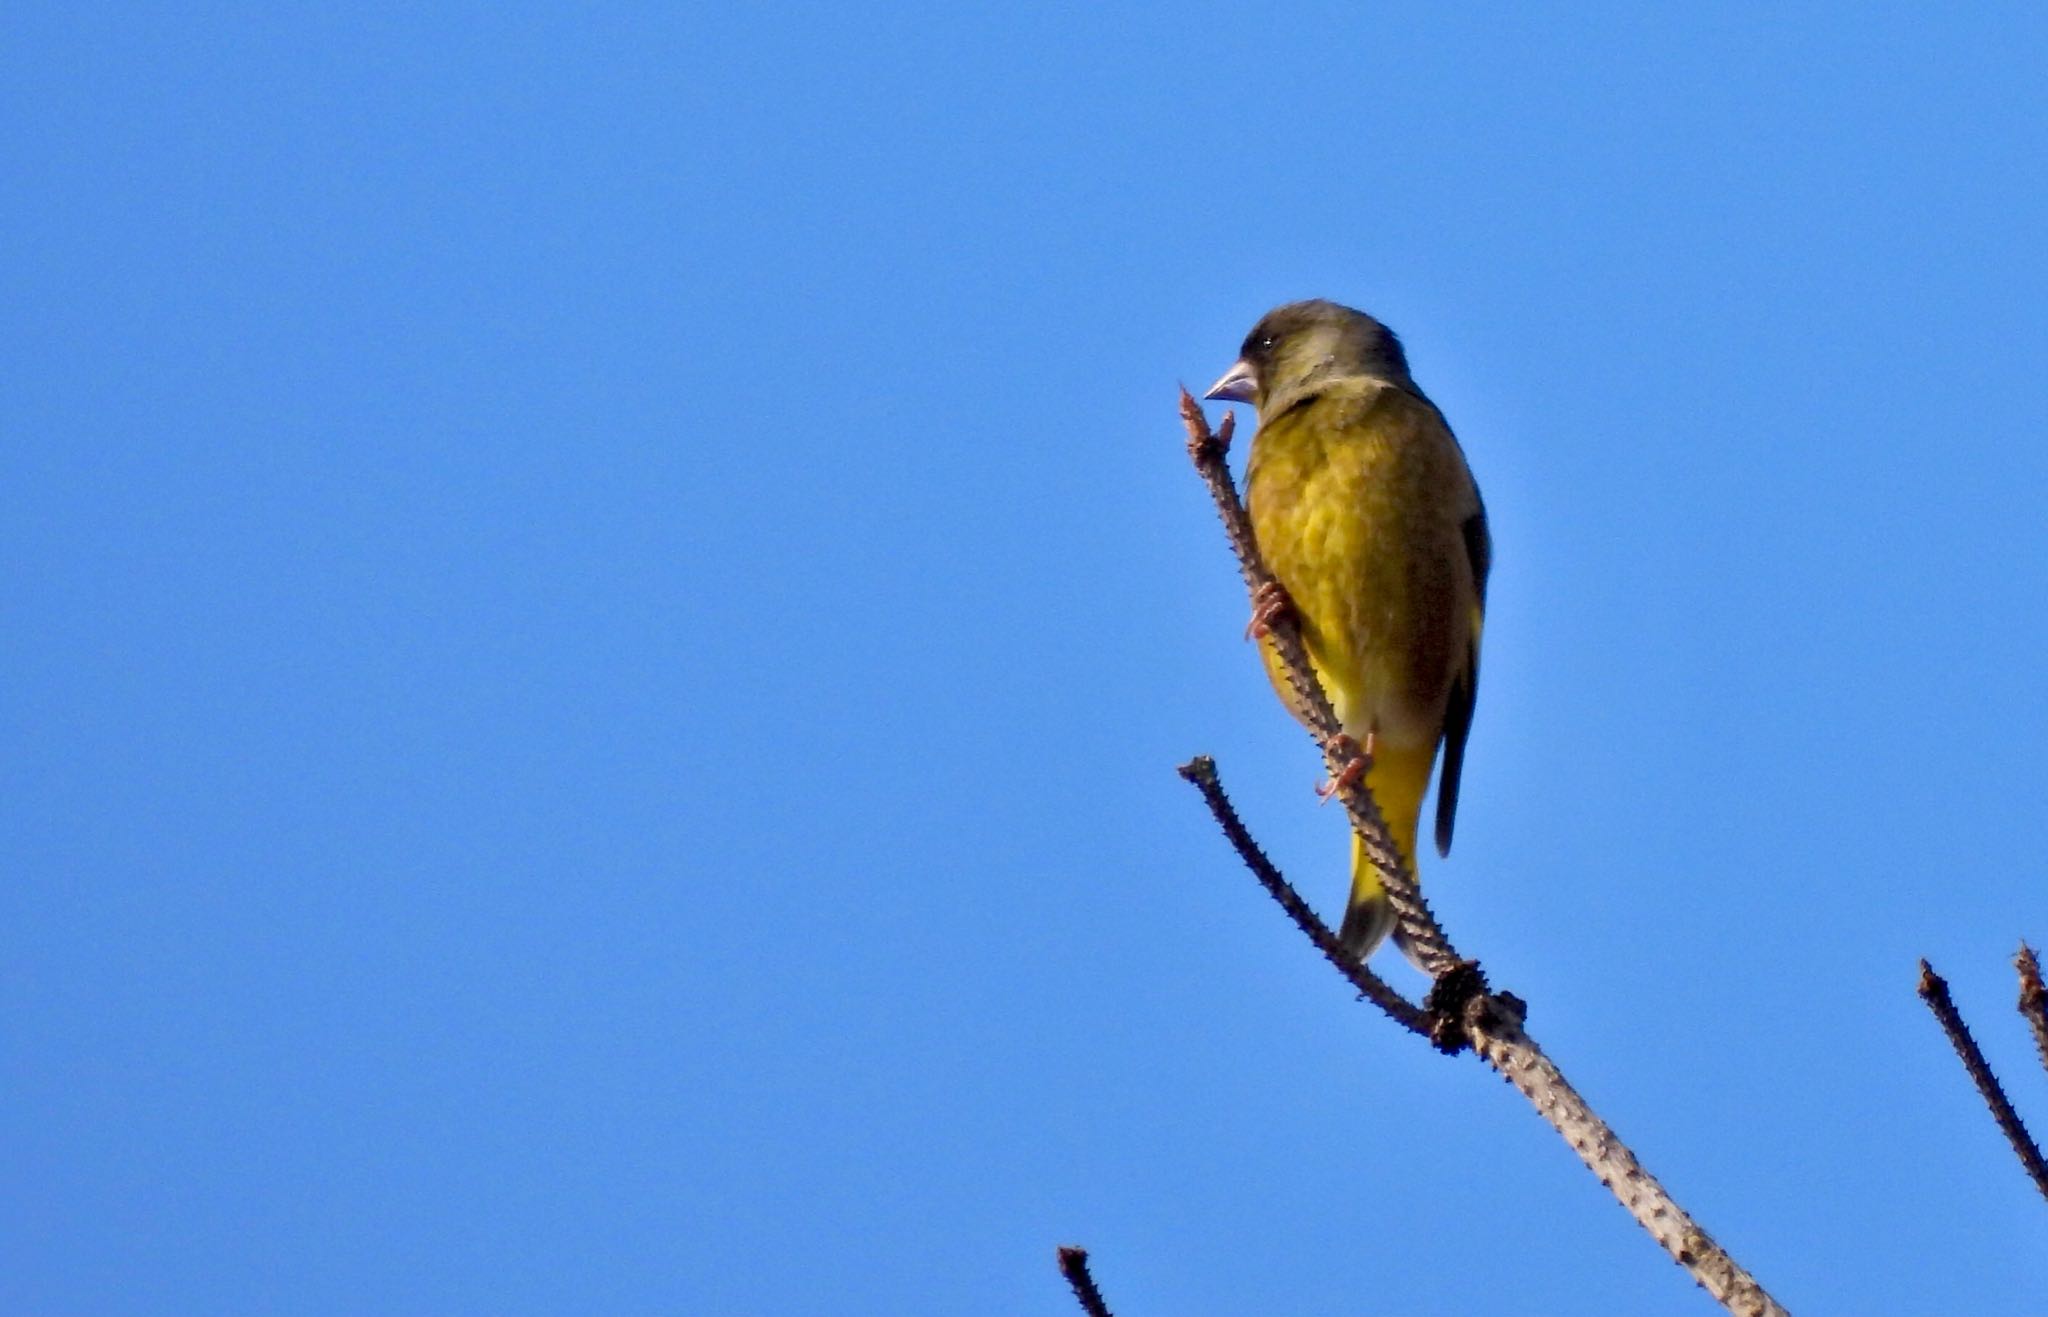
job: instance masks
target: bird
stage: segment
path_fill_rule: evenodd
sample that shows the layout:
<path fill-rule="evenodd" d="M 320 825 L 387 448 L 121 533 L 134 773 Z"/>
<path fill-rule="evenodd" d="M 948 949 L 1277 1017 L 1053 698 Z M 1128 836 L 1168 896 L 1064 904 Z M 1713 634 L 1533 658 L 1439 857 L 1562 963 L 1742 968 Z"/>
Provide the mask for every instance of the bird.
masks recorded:
<path fill-rule="evenodd" d="M 1448 856 L 1477 692 L 1480 645 L 1492 548 L 1484 505 L 1462 449 L 1443 415 L 1415 382 L 1397 335 L 1366 313 L 1324 299 L 1284 304 L 1262 317 L 1243 342 L 1238 361 L 1205 393 L 1208 399 L 1252 404 L 1258 417 L 1245 476 L 1246 506 L 1261 555 L 1280 589 L 1256 599 L 1252 625 L 1269 679 L 1285 705 L 1306 722 L 1271 640 L 1268 626 L 1281 609 L 1290 610 L 1344 732 L 1364 748 L 1371 764 L 1362 779 L 1384 815 L 1408 877 L 1417 877 L 1416 841 L 1423 800 L 1442 748 L 1434 825 L 1435 849 Z M 1409 959 L 1421 962 L 1401 937 L 1379 874 L 1354 834 L 1349 899 L 1339 938 L 1362 962 L 1392 932 Z"/>

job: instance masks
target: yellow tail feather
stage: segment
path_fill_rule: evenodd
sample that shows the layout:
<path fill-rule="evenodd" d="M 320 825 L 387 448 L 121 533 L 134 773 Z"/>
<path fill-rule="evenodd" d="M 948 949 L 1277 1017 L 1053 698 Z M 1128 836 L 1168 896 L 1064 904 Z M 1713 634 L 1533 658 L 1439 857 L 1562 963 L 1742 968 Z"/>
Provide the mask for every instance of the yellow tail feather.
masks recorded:
<path fill-rule="evenodd" d="M 1408 875 L 1415 877 L 1415 844 L 1422 799 L 1428 786 L 1435 755 L 1433 747 L 1420 752 L 1379 746 L 1365 782 L 1386 821 Z M 1339 935 L 1345 946 L 1362 960 L 1371 954 L 1394 928 L 1396 920 L 1377 871 L 1368 858 L 1362 839 L 1352 836 L 1352 883 L 1349 906 Z"/>

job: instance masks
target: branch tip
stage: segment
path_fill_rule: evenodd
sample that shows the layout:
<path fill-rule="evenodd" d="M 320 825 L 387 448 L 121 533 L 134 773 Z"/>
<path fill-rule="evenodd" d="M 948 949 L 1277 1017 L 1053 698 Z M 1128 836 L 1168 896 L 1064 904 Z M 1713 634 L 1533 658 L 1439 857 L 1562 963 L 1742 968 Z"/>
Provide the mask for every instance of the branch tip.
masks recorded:
<path fill-rule="evenodd" d="M 1366 967 L 1336 936 L 1278 870 L 1243 823 L 1223 787 L 1212 757 L 1198 755 L 1179 767 L 1178 773 L 1199 791 L 1213 818 L 1252 875 L 1324 956 L 1366 1000 L 1370 1000 L 1397 1023 L 1417 1034 L 1432 1036 L 1430 1017 Z"/>
<path fill-rule="evenodd" d="M 2023 941 L 2015 958 L 2015 966 L 2019 975 L 2022 1008 L 2030 1001 L 2037 1001 L 2048 996 L 2048 984 L 2044 984 L 2040 964 L 2033 949 Z"/>
<path fill-rule="evenodd" d="M 1947 982 L 1922 958 L 1918 994 L 1926 1001 L 1993 1117 L 2037 1189 L 2048 1199 L 2048 1163 L 2022 1122 L 1955 1005 Z"/>
<path fill-rule="evenodd" d="M 2019 977 L 2018 1009 L 2027 1022 L 2044 1069 L 2048 1069 L 2048 985 L 2044 985 L 2040 965 L 2031 947 L 2022 940 L 2015 962 Z"/>
<path fill-rule="evenodd" d="M 1227 412 L 1220 431 L 1212 433 L 1205 412 L 1183 384 L 1180 388 L 1180 414 L 1187 433 L 1187 447 L 1192 460 L 1201 471 L 1221 467 L 1234 426 L 1233 414 Z"/>
<path fill-rule="evenodd" d="M 1060 1246 L 1057 1251 L 1059 1269 L 1073 1290 L 1079 1303 L 1088 1317 L 1112 1317 L 1089 1269 L 1087 1249 L 1076 1246 Z"/>

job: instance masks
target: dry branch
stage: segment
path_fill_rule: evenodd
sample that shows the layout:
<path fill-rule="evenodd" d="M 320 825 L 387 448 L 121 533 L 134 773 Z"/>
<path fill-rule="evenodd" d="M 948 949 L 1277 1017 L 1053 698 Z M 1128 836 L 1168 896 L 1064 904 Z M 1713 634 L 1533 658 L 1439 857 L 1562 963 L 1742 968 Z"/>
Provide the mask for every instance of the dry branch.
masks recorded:
<path fill-rule="evenodd" d="M 1089 1270 L 1087 1250 L 1076 1246 L 1061 1246 L 1058 1250 L 1058 1262 L 1061 1272 L 1072 1288 L 1087 1317 L 1112 1317 L 1110 1312 Z"/>
<path fill-rule="evenodd" d="M 1918 992 L 1936 1017 L 1995 1120 L 2038 1190 L 2048 1198 L 2048 1164 L 2017 1114 L 1955 1006 L 1947 983 L 1924 959 L 1920 961 Z"/>
<path fill-rule="evenodd" d="M 1429 1000 L 1437 1044 L 1451 1051 L 1463 1040 L 1522 1093 L 1657 1242 L 1730 1312 L 1749 1317 L 1783 1315 L 1785 1310 L 1688 1215 L 1569 1084 L 1522 1027 L 1527 1008 L 1513 995 L 1490 993 L 1475 963 L 1461 959 L 1411 881 L 1360 773 L 1344 771 L 1363 756 L 1355 742 L 1344 734 L 1309 660 L 1295 617 L 1285 611 L 1268 625 L 1270 637 L 1334 783 L 1347 783 L 1339 795 L 1380 876 L 1406 937 L 1437 981 Z M 1199 405 L 1183 388 L 1180 405 L 1191 456 L 1215 503 L 1249 593 L 1255 599 L 1275 583 L 1261 556 L 1225 460 L 1234 422 L 1229 415 L 1213 434 Z M 1221 788 L 1204 786 L 1197 758 L 1181 771 L 1198 786 L 1253 872 L 1318 946 L 1367 995 L 1400 1020 L 1399 1012 L 1363 985 L 1379 982 L 1341 948 L 1325 944 L 1328 930 L 1266 865 L 1234 814 L 1215 809 Z M 1207 764 L 1207 779 L 1214 784 L 1214 763 Z"/>
<path fill-rule="evenodd" d="M 2048 1070 L 2048 986 L 2044 986 L 2040 965 L 2031 947 L 2022 941 L 2015 963 L 2019 976 L 2020 987 L 2018 1009 L 2027 1021 L 2044 1068 Z"/>
<path fill-rule="evenodd" d="M 1372 1001 L 1400 1025 L 1426 1037 L 1431 1031 L 1429 1016 L 1353 957 L 1263 852 L 1243 824 L 1223 789 L 1212 758 L 1199 756 L 1178 768 L 1181 776 L 1197 787 L 1228 839 L 1250 871 L 1329 962 L 1342 973 L 1363 998 Z"/>

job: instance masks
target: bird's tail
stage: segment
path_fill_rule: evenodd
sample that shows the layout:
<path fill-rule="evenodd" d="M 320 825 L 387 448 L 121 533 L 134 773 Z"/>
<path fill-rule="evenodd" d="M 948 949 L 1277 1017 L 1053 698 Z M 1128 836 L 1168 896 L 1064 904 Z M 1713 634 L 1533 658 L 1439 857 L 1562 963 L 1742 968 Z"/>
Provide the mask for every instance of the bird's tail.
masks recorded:
<path fill-rule="evenodd" d="M 1420 753 L 1382 746 L 1377 749 L 1365 783 L 1386 820 L 1403 865 L 1412 880 L 1415 874 L 1415 843 L 1422 798 L 1426 790 L 1434 760 L 1434 747 Z M 1367 854 L 1363 841 L 1354 834 L 1352 841 L 1352 885 L 1348 908 L 1339 935 L 1346 948 L 1363 961 L 1396 928 L 1397 918 L 1378 873 Z M 1401 949 L 1414 961 L 1405 944 Z"/>
<path fill-rule="evenodd" d="M 1371 955 L 1394 928 L 1397 921 L 1395 912 L 1387 897 L 1381 880 L 1366 854 L 1363 841 L 1354 833 L 1352 840 L 1352 884 L 1348 907 L 1339 934 L 1340 942 L 1361 961 Z"/>

